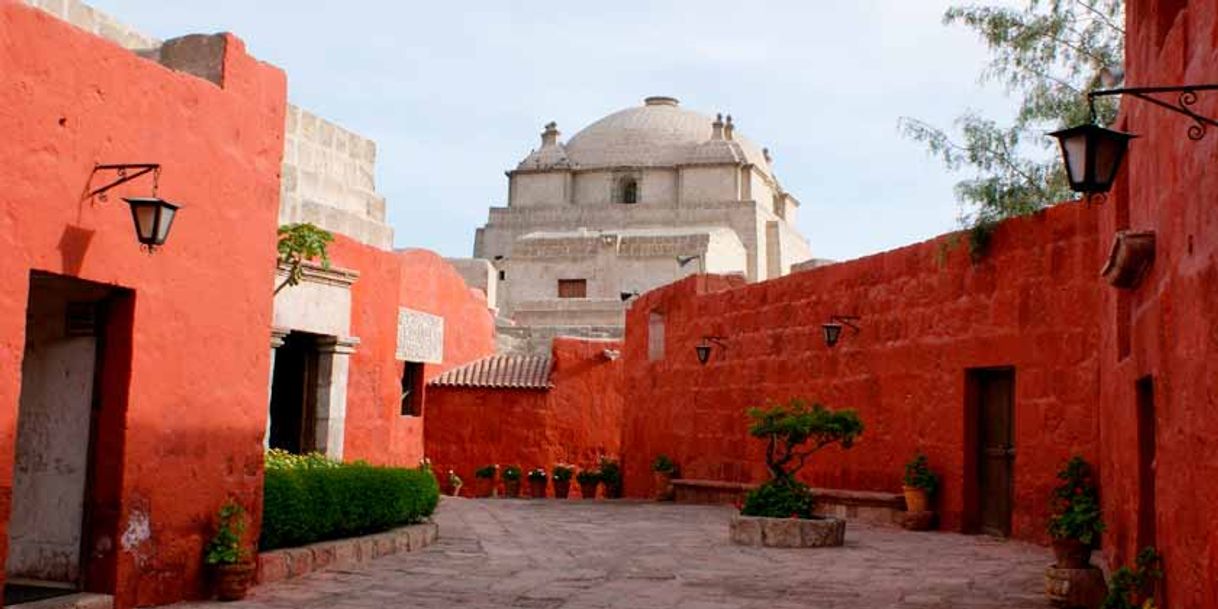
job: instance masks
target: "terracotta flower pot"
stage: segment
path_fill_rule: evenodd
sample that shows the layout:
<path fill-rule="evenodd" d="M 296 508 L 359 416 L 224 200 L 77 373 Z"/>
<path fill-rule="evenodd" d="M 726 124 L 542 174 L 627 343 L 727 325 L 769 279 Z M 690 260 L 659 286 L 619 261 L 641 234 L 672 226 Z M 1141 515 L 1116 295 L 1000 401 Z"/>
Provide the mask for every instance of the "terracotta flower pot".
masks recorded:
<path fill-rule="evenodd" d="M 529 479 L 529 484 L 530 496 L 535 499 L 544 499 L 546 496 L 547 484 L 547 480 L 543 479 L 537 480 L 533 479 Z"/>
<path fill-rule="evenodd" d="M 904 486 L 903 488 L 906 504 L 906 510 L 909 512 L 924 512 L 929 511 L 929 505 L 927 493 L 923 488 Z"/>
<path fill-rule="evenodd" d="M 515 480 L 510 480 L 504 479 L 505 496 L 512 498 L 516 498 L 520 496 L 521 488 L 521 483 L 519 479 Z"/>
<path fill-rule="evenodd" d="M 553 483 L 555 499 L 567 499 L 569 496 L 571 482 L 568 480 L 554 480 Z"/>
<path fill-rule="evenodd" d="M 1092 547 L 1075 539 L 1055 539 L 1052 543 L 1057 568 L 1066 569 L 1083 569 L 1089 566 Z"/>
<path fill-rule="evenodd" d="M 586 500 L 591 500 L 596 499 L 598 486 L 598 482 L 581 482 L 579 484 L 582 498 Z"/>
<path fill-rule="evenodd" d="M 671 474 L 667 472 L 661 472 L 655 471 L 653 475 L 655 490 L 655 499 L 658 501 L 666 501 L 670 499 L 671 495 Z"/>
<path fill-rule="evenodd" d="M 216 593 L 217 598 L 222 601 L 235 601 L 245 598 L 253 578 L 255 567 L 251 561 L 243 563 L 216 565 L 214 569 Z"/>
<path fill-rule="evenodd" d="M 604 497 L 608 499 L 618 499 L 622 497 L 622 488 L 620 484 L 603 484 L 604 488 Z"/>

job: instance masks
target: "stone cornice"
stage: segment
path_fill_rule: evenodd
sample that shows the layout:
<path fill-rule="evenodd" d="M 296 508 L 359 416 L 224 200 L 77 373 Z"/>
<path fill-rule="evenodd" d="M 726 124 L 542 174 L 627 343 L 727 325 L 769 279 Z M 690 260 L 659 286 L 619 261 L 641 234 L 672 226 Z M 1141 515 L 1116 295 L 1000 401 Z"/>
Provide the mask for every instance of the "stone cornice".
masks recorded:
<path fill-rule="evenodd" d="M 359 271 L 334 267 L 327 268 L 315 263 L 307 262 L 302 265 L 302 282 L 314 283 L 348 288 L 356 282 L 360 275 Z M 277 268 L 277 274 L 282 277 L 286 277 L 288 273 L 287 265 L 280 263 Z"/>

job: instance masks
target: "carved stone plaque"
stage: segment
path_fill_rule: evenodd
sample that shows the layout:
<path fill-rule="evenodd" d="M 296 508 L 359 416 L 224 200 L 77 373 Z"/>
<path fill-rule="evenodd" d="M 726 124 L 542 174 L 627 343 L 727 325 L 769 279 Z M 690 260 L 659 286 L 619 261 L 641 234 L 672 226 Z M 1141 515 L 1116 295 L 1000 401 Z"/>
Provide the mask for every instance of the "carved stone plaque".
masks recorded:
<path fill-rule="evenodd" d="M 439 363 L 443 362 L 444 321 L 442 317 L 406 308 L 400 308 L 398 322 L 396 360 L 424 363 Z"/>

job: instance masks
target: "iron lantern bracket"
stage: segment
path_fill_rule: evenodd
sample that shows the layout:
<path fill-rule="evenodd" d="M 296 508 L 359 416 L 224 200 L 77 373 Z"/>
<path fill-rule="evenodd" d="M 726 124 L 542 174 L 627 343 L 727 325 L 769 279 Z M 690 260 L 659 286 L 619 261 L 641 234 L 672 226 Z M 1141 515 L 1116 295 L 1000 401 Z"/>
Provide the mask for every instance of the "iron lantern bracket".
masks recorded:
<path fill-rule="evenodd" d="M 726 350 L 727 347 L 726 342 L 726 337 L 720 336 L 710 335 L 706 335 L 701 338 L 702 344 L 713 344 L 718 346 Z"/>
<path fill-rule="evenodd" d="M 1218 127 L 1218 121 L 1195 112 L 1191 107 L 1198 101 L 1198 92 L 1218 90 L 1218 84 L 1205 84 L 1203 85 L 1193 85 L 1121 88 L 1091 91 L 1087 95 L 1092 120 L 1094 124 L 1096 115 L 1095 106 L 1095 98 L 1108 96 L 1129 95 L 1176 113 L 1189 117 L 1195 123 L 1189 126 L 1187 133 L 1190 140 L 1197 141 L 1206 136 L 1207 126 Z M 1172 92 L 1178 95 L 1175 103 L 1167 102 L 1152 95 Z"/>
<path fill-rule="evenodd" d="M 114 180 L 89 192 L 84 198 L 88 199 L 96 197 L 103 201 L 107 201 L 106 192 L 118 186 L 131 181 L 149 173 L 153 174 L 152 196 L 156 198 L 159 181 L 159 177 L 161 168 L 160 164 L 152 163 L 143 163 L 141 164 L 96 164 L 91 174 L 90 179 L 99 172 L 114 172 L 116 176 Z"/>
<path fill-rule="evenodd" d="M 859 316 L 831 315 L 828 323 L 832 324 L 836 323 L 851 328 L 856 333 L 860 332 L 860 327 L 854 322 L 858 322 L 861 318 Z"/>

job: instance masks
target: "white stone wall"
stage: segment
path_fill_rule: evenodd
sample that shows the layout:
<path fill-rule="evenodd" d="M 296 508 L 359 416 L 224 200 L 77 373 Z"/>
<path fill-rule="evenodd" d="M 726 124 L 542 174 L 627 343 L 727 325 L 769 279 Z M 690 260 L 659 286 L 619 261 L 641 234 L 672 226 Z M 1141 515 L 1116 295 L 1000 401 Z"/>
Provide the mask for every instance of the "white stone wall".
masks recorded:
<path fill-rule="evenodd" d="M 513 206 L 528 207 L 568 205 L 568 190 L 571 177 L 568 172 L 543 172 L 541 173 L 520 173 L 510 177 L 510 201 Z"/>
<path fill-rule="evenodd" d="M 707 167 L 687 167 L 682 170 L 681 199 L 682 203 L 696 203 L 704 201 L 725 201 L 736 200 L 740 198 L 738 185 L 739 177 L 738 168 L 731 166 L 711 166 Z"/>
<path fill-rule="evenodd" d="M 488 260 L 476 258 L 446 258 L 445 261 L 449 263 L 461 276 L 469 287 L 483 291 L 489 307 L 493 313 L 497 312 L 498 282 L 497 270 Z"/>

